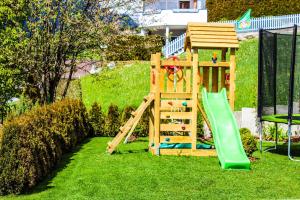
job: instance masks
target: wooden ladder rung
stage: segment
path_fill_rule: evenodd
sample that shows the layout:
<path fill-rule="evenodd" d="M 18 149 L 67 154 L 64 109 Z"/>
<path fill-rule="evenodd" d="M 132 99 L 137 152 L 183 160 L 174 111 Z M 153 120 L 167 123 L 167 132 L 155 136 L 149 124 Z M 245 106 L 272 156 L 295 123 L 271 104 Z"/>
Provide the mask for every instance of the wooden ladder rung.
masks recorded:
<path fill-rule="evenodd" d="M 163 143 L 190 143 L 192 142 L 192 138 L 189 136 L 160 136 L 160 141 Z"/>
<path fill-rule="evenodd" d="M 161 93 L 161 98 L 170 99 L 191 99 L 192 97 L 192 93 L 179 93 L 171 92 L 167 92 L 165 93 Z"/>
<path fill-rule="evenodd" d="M 174 131 L 190 132 L 192 129 L 192 125 L 190 124 L 161 124 L 160 127 L 160 131 L 163 132 L 171 131 L 176 132 Z"/>
<path fill-rule="evenodd" d="M 161 112 L 160 115 L 161 119 L 192 119 L 192 112 Z"/>

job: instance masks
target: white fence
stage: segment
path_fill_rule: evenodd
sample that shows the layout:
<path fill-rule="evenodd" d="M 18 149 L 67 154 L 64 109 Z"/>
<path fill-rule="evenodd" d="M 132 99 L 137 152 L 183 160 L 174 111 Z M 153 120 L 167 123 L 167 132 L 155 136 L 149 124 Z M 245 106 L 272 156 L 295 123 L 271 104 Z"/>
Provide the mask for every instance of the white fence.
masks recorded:
<path fill-rule="evenodd" d="M 236 28 L 237 33 L 256 32 L 260 29 L 275 29 L 293 26 L 295 24 L 296 24 L 300 25 L 300 14 L 292 14 L 294 15 L 274 16 L 267 17 L 253 18 L 251 20 L 251 27 L 241 30 Z M 183 51 L 184 45 L 185 34 L 182 34 L 174 40 L 168 43 L 168 44 L 163 47 L 162 51 L 166 57 L 177 53 Z M 221 21 L 217 23 L 228 23 L 235 24 L 236 27 L 237 21 L 235 20 L 232 20 L 228 21 Z"/>

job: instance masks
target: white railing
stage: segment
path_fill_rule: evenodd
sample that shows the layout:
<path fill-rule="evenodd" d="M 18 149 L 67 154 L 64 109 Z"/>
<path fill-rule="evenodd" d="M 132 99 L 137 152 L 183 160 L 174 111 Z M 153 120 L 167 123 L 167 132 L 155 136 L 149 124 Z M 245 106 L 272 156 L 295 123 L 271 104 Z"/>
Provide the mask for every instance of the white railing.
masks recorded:
<path fill-rule="evenodd" d="M 260 29 L 275 29 L 288 27 L 293 25 L 296 24 L 300 25 L 300 14 L 292 14 L 294 15 L 274 16 L 267 17 L 253 18 L 251 20 L 251 27 L 247 29 L 240 30 L 236 28 L 237 33 L 255 32 L 259 30 Z M 162 50 L 165 56 L 167 57 L 182 51 L 184 47 L 184 45 L 185 33 L 178 37 L 174 40 L 165 45 Z M 232 20 L 228 21 L 221 21 L 216 23 L 226 23 L 235 24 L 236 27 L 237 21 L 235 20 Z"/>
<path fill-rule="evenodd" d="M 184 42 L 186 34 L 185 33 L 181 35 L 172 41 L 168 43 L 168 44 L 164 46 L 162 50 L 163 54 L 167 57 L 170 55 L 172 55 L 178 53 L 183 50 L 184 46 Z"/>
<path fill-rule="evenodd" d="M 275 16 L 269 16 L 265 17 L 253 18 L 251 20 L 251 27 L 241 30 L 236 28 L 236 30 L 238 33 L 247 32 L 255 32 L 262 28 L 265 29 L 275 29 L 287 27 L 292 26 L 295 24 L 299 24 L 300 26 L 300 14 L 292 14 L 294 15 Z M 235 20 L 231 20 L 229 21 L 221 21 L 221 23 L 229 23 L 237 25 L 237 21 Z"/>

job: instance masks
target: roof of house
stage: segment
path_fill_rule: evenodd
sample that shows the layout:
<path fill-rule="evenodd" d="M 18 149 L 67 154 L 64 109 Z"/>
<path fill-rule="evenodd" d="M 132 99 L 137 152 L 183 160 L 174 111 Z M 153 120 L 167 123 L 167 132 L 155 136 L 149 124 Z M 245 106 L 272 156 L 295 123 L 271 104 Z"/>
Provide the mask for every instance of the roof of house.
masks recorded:
<path fill-rule="evenodd" d="M 235 28 L 233 24 L 215 23 L 200 23 L 190 22 L 187 26 L 187 31 L 184 48 L 186 48 L 185 49 L 189 47 L 191 49 L 196 48 L 211 49 L 234 48 L 239 48 L 239 44 L 236 33 Z"/>

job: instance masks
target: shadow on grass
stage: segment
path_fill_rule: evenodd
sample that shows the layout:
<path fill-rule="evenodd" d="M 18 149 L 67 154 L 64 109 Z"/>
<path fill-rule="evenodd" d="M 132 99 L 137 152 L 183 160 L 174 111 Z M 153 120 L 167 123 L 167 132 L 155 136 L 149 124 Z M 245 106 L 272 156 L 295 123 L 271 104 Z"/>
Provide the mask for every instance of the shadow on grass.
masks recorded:
<path fill-rule="evenodd" d="M 38 184 L 37 186 L 25 193 L 23 194 L 25 195 L 29 195 L 42 192 L 52 188 L 54 188 L 54 186 L 50 186 L 51 182 L 52 184 L 52 179 L 60 172 L 64 170 L 73 159 L 72 157 L 78 152 L 82 149 L 83 146 L 89 142 L 93 138 L 87 138 L 80 144 L 75 147 L 69 152 L 63 155 L 61 160 L 60 160 L 56 166 L 48 176 L 44 178 L 44 180 L 39 183 Z"/>
<path fill-rule="evenodd" d="M 126 150 L 118 151 L 114 153 L 114 154 L 118 155 L 117 154 L 123 155 L 121 154 L 135 154 L 144 153 L 150 151 L 147 149 L 140 149 L 138 150 Z"/>
<path fill-rule="evenodd" d="M 286 144 L 279 144 L 277 145 L 277 149 L 271 149 L 274 147 L 269 147 L 265 150 L 269 150 L 267 151 L 274 154 L 284 155 L 287 155 L 288 153 L 288 144 L 284 143 Z M 300 143 L 295 143 L 297 144 L 292 144 L 291 151 L 292 156 L 300 157 Z"/>

